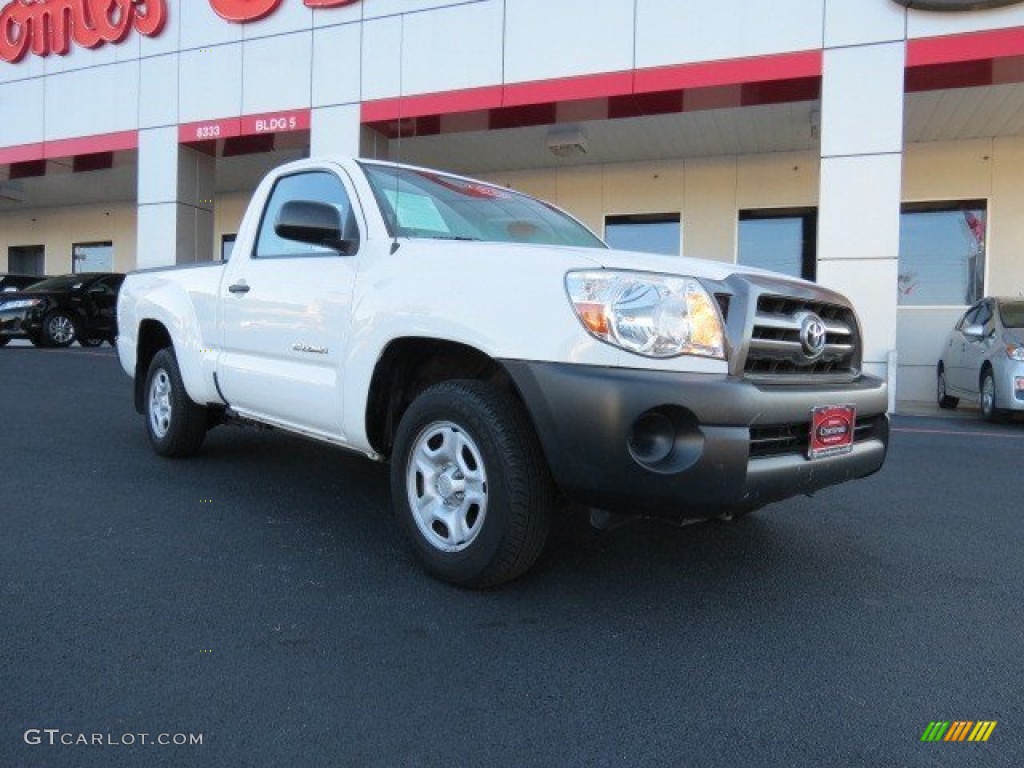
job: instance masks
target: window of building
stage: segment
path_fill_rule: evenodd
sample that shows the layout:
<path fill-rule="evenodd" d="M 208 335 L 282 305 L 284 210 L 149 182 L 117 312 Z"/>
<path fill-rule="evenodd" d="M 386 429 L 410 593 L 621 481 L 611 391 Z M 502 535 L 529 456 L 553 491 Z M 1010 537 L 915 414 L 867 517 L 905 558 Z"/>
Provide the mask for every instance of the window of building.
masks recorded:
<path fill-rule="evenodd" d="M 12 246 L 8 248 L 8 267 L 7 271 L 13 274 L 43 276 L 45 272 L 45 249 L 43 245 L 28 245 L 24 246 Z"/>
<path fill-rule="evenodd" d="M 221 243 L 220 256 L 221 260 L 227 262 L 230 258 L 237 238 L 237 234 L 224 234 L 221 238 Z"/>
<path fill-rule="evenodd" d="M 95 242 L 75 243 L 72 247 L 72 273 L 109 272 L 113 270 L 113 246 L 111 241 Z"/>
<path fill-rule="evenodd" d="M 285 176 L 277 181 L 271 194 L 264 213 L 256 246 L 256 258 L 267 258 L 322 256 L 338 256 L 337 251 L 327 247 L 304 243 L 279 237 L 274 230 L 275 223 L 283 205 L 288 201 L 303 200 L 315 201 L 332 204 L 346 217 L 352 221 L 353 214 L 347 193 L 340 179 L 333 174 L 325 171 L 315 171 Z M 351 227 L 354 232 L 355 224 L 351 222 Z"/>
<path fill-rule="evenodd" d="M 743 210 L 739 212 L 738 243 L 738 263 L 812 281 L 816 279 L 817 210 L 812 208 L 793 209 Z"/>
<path fill-rule="evenodd" d="M 611 248 L 618 249 L 680 256 L 682 232 L 679 213 L 655 213 L 649 214 L 612 215 L 605 217 L 605 240 Z"/>
<path fill-rule="evenodd" d="M 952 306 L 973 304 L 983 296 L 986 253 L 987 203 L 983 200 L 904 204 L 901 215 L 898 286 L 900 304 L 907 306 Z"/>

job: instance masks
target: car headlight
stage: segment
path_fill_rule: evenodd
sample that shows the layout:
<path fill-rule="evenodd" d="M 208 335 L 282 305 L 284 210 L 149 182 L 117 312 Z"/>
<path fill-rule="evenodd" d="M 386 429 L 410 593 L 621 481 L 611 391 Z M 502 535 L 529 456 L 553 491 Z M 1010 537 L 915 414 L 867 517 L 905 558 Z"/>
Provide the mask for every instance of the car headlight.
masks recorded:
<path fill-rule="evenodd" d="M 43 300 L 39 299 L 20 299 L 18 300 L 10 301 L 0 304 L 0 310 L 12 310 L 23 309 L 37 306 L 43 303 Z"/>
<path fill-rule="evenodd" d="M 1009 358 L 1016 361 L 1024 361 L 1024 346 L 1018 345 L 1008 345 L 1006 348 L 1006 353 Z"/>
<path fill-rule="evenodd" d="M 600 340 L 636 354 L 657 358 L 691 355 L 724 359 L 725 351 L 723 323 L 714 300 L 695 278 L 650 273 L 601 270 L 569 272 L 566 277 L 566 286 L 570 301 L 580 321 L 588 332 Z"/>

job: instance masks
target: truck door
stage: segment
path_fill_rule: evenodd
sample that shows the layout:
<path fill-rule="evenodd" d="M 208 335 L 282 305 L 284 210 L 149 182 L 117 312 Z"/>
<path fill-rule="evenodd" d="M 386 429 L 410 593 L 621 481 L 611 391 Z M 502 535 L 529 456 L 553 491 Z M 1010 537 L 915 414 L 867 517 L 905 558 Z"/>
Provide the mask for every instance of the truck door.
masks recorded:
<path fill-rule="evenodd" d="M 331 203 L 356 226 L 348 182 L 332 171 L 318 169 L 281 176 L 272 187 L 251 251 L 243 253 L 237 246 L 227 266 L 220 290 L 221 352 L 218 363 L 218 382 L 225 399 L 236 411 L 342 439 L 342 378 L 340 368 L 349 328 L 352 296 L 358 258 L 325 247 L 284 239 L 277 235 L 273 227 L 283 204 L 294 199 Z"/>

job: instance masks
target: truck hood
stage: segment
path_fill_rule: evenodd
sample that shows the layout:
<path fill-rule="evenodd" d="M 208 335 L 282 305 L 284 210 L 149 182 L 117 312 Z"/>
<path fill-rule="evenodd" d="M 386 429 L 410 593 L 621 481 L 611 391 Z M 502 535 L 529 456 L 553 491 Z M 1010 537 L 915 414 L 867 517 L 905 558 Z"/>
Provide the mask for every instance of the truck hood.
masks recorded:
<path fill-rule="evenodd" d="M 593 251 L 601 266 L 608 269 L 621 269 L 652 272 L 697 277 L 720 281 L 736 274 L 759 276 L 790 281 L 806 282 L 766 270 L 716 260 L 655 254 L 610 249 Z"/>
<path fill-rule="evenodd" d="M 757 276 L 811 286 L 808 282 L 765 270 L 714 260 L 609 249 L 468 241 L 434 241 L 414 239 L 409 242 L 416 248 L 432 249 L 436 248 L 450 253 L 453 245 L 462 248 L 480 258 L 487 257 L 502 258 L 513 264 L 517 263 L 530 269 L 546 263 L 557 269 L 617 269 L 696 277 L 720 282 L 735 274 Z"/>

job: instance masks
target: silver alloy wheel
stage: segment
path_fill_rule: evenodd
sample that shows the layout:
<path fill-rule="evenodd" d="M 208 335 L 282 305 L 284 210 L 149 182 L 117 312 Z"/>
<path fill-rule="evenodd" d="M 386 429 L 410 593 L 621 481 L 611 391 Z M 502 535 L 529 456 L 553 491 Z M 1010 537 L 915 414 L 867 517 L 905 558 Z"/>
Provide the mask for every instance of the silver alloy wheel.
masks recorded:
<path fill-rule="evenodd" d="M 70 344 L 74 339 L 75 334 L 73 321 L 66 315 L 58 314 L 51 318 L 47 327 L 50 338 L 57 344 Z"/>
<path fill-rule="evenodd" d="M 995 391 L 994 380 L 990 374 L 985 376 L 982 383 L 981 402 L 980 404 L 983 414 L 987 416 L 992 414 L 995 409 Z"/>
<path fill-rule="evenodd" d="M 486 517 L 488 497 L 486 471 L 480 450 L 471 437 L 456 424 L 447 421 L 430 423 L 416 436 L 406 467 L 406 487 L 409 506 L 419 531 L 432 547 L 447 553 L 461 552 L 472 544 L 481 531 Z"/>
<path fill-rule="evenodd" d="M 166 370 L 160 368 L 155 373 L 150 384 L 149 397 L 149 415 L 150 425 L 155 436 L 160 439 L 164 438 L 170 429 L 172 413 L 171 394 L 171 383 L 170 378 Z"/>

